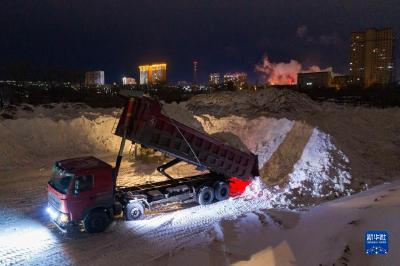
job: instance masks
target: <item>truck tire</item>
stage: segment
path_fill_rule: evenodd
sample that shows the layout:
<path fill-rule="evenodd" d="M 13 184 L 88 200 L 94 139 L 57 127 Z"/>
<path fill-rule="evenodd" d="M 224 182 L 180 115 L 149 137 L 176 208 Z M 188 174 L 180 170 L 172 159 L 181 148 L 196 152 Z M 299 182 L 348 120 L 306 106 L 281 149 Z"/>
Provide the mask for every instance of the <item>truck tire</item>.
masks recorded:
<path fill-rule="evenodd" d="M 214 199 L 214 189 L 208 186 L 205 186 L 200 188 L 196 196 L 196 198 L 197 202 L 201 205 L 207 205 L 212 203 Z"/>
<path fill-rule="evenodd" d="M 225 200 L 229 198 L 230 190 L 229 191 L 229 186 L 226 182 L 220 181 L 221 182 L 217 182 L 214 186 L 214 192 L 216 200 L 219 201 Z"/>
<path fill-rule="evenodd" d="M 110 223 L 110 218 L 106 211 L 107 210 L 95 210 L 97 211 L 90 212 L 84 220 L 84 224 L 85 230 L 89 233 L 97 233 L 102 232 L 107 228 Z"/>
<path fill-rule="evenodd" d="M 131 202 L 126 206 L 125 213 L 125 219 L 128 221 L 134 220 L 138 220 L 142 218 L 144 214 L 144 207 L 142 203 L 138 202 Z"/>

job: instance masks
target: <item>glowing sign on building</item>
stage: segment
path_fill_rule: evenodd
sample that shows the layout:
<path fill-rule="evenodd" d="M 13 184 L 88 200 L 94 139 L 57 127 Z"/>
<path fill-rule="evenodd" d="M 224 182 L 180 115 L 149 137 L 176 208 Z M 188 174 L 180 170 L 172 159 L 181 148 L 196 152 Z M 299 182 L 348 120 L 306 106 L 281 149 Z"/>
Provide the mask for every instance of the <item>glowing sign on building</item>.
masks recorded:
<path fill-rule="evenodd" d="M 159 63 L 161 64 L 143 65 L 139 66 L 140 74 L 140 85 L 150 84 L 157 84 L 166 82 L 166 74 L 167 64 L 165 63 Z"/>

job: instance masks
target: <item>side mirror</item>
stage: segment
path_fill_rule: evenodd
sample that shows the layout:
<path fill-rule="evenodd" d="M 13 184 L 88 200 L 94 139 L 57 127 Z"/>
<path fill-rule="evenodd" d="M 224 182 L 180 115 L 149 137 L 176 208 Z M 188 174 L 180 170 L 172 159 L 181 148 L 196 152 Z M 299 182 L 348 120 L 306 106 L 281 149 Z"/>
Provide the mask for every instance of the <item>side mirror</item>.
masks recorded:
<path fill-rule="evenodd" d="M 80 194 L 79 193 L 80 181 L 79 180 L 75 180 L 74 187 L 74 192 L 73 190 L 74 195 Z"/>

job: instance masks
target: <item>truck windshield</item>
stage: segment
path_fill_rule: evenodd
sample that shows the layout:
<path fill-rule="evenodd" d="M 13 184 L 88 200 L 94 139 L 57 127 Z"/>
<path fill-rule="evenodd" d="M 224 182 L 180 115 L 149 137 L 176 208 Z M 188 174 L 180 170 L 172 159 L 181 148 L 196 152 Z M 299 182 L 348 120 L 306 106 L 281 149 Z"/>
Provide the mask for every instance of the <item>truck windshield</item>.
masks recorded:
<path fill-rule="evenodd" d="M 66 194 L 66 193 L 71 182 L 72 178 L 74 175 L 65 171 L 61 169 L 56 165 L 53 168 L 53 174 L 49 182 L 51 186 L 61 193 Z"/>

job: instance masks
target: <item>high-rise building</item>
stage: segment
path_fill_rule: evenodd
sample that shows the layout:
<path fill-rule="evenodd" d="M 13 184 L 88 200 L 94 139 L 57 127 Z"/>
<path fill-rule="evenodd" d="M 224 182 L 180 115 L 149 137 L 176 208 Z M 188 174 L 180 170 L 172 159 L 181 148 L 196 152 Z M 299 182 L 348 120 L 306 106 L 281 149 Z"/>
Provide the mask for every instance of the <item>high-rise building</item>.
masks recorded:
<path fill-rule="evenodd" d="M 213 73 L 209 74 L 209 84 L 212 85 L 219 85 L 221 81 L 221 77 L 220 73 Z"/>
<path fill-rule="evenodd" d="M 139 66 L 140 74 L 140 85 L 149 85 L 158 84 L 166 82 L 166 74 L 167 64 L 165 63 L 159 63 L 161 64 L 143 65 Z"/>
<path fill-rule="evenodd" d="M 129 77 L 123 77 L 122 79 L 123 85 L 136 85 L 136 81 L 135 78 Z"/>
<path fill-rule="evenodd" d="M 368 29 L 363 32 L 353 32 L 351 38 L 351 50 L 349 70 L 350 79 L 350 83 L 368 87 L 374 84 L 386 85 L 393 81 L 395 71 L 394 70 L 394 42 L 395 38 L 393 30 L 389 27 L 384 29 Z"/>
<path fill-rule="evenodd" d="M 234 72 L 232 73 L 226 73 L 224 76 L 224 83 L 227 83 L 232 82 L 237 89 L 243 89 L 247 83 L 247 74 L 243 72 Z"/>
<path fill-rule="evenodd" d="M 104 85 L 104 80 L 105 80 L 104 76 L 104 71 L 91 71 L 85 73 L 85 86 L 99 86 Z"/>

